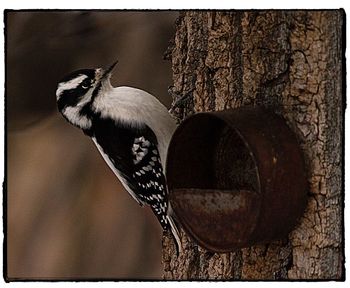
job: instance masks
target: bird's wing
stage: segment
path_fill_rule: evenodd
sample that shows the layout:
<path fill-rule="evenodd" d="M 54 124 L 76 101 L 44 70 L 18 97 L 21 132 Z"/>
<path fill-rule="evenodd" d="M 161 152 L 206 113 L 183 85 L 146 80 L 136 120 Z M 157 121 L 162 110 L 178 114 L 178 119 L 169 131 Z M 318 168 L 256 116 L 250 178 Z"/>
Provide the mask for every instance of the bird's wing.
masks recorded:
<path fill-rule="evenodd" d="M 145 203 L 149 204 L 157 216 L 161 214 L 166 214 L 167 208 L 166 182 L 157 145 L 157 140 L 155 135 L 149 127 L 145 126 L 132 129 L 126 126 L 107 119 L 101 119 L 99 123 L 95 123 L 94 134 L 93 138 L 95 143 L 106 162 L 120 180 L 126 189 L 137 202 L 141 205 Z M 158 217 L 159 221 L 163 219 Z"/>

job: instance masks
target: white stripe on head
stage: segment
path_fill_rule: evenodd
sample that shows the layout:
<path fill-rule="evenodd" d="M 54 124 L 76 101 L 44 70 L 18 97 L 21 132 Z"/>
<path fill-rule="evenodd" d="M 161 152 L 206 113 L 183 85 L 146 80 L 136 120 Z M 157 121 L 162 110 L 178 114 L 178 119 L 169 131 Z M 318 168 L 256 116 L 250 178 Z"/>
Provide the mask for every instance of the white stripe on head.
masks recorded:
<path fill-rule="evenodd" d="M 81 75 L 66 82 L 60 82 L 56 91 L 56 95 L 57 99 L 58 100 L 63 91 L 68 90 L 74 89 L 83 81 L 89 76 L 82 74 Z"/>

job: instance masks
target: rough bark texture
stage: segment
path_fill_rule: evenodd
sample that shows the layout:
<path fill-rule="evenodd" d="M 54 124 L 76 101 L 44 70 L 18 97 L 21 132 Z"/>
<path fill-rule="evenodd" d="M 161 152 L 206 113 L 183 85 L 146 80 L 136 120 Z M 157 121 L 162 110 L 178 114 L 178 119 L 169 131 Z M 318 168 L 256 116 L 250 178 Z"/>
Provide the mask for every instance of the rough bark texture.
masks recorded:
<path fill-rule="evenodd" d="M 342 237 L 343 202 L 342 157 L 343 116 L 344 112 L 343 55 L 342 43 L 344 19 L 343 10 L 334 11 L 243 11 L 221 12 L 183 12 L 177 22 L 177 29 L 172 55 L 174 90 L 181 95 L 191 92 L 194 100 L 183 108 L 175 110 L 178 118 L 183 119 L 189 115 L 201 111 L 221 110 L 246 105 L 259 105 L 272 108 L 286 119 L 288 124 L 296 134 L 303 150 L 308 173 L 309 188 L 307 208 L 297 227 L 289 234 L 288 238 L 264 245 L 259 245 L 224 254 L 210 253 L 198 246 L 182 231 L 183 253 L 176 258 L 170 238 L 164 237 L 163 245 L 164 279 L 342 279 L 344 275 L 344 253 Z"/>

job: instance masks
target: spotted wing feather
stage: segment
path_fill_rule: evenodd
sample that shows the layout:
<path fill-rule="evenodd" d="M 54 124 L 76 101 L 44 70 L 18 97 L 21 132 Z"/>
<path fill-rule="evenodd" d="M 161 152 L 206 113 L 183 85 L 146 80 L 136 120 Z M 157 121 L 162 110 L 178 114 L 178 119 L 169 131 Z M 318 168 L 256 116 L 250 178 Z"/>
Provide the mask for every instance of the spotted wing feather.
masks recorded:
<path fill-rule="evenodd" d="M 149 204 L 163 226 L 166 229 L 166 213 L 167 209 L 166 188 L 165 178 L 157 146 L 157 140 L 155 135 L 150 128 L 146 126 L 133 129 L 127 127 L 108 119 L 101 119 L 94 122 L 94 132 L 92 136 L 96 144 L 107 163 L 121 181 L 125 187 L 135 200 L 141 204 Z"/>
<path fill-rule="evenodd" d="M 150 205 L 164 229 L 168 229 L 168 221 L 166 217 L 167 213 L 167 204 L 166 183 L 160 158 L 158 149 L 155 143 L 151 139 L 146 136 L 135 137 L 131 151 L 133 156 L 134 170 L 132 176 L 138 188 L 140 199 L 144 202 Z"/>

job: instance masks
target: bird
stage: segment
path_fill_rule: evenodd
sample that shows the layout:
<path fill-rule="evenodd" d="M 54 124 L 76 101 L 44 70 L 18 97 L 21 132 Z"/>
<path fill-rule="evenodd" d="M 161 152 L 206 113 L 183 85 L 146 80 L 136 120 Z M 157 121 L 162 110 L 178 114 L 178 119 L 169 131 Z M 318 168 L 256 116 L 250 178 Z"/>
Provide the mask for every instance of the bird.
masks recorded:
<path fill-rule="evenodd" d="M 155 97 L 146 91 L 136 88 L 124 86 L 113 87 L 110 80 L 112 72 L 118 61 L 116 61 L 106 69 L 100 68 L 79 69 L 63 77 L 58 83 L 56 94 L 57 107 L 62 116 L 72 125 L 82 130 L 84 134 L 90 137 L 107 164 L 120 181 L 126 190 L 140 206 L 149 205 L 164 231 L 170 231 L 174 241 L 177 253 L 182 250 L 178 226 L 174 219 L 174 213 L 168 200 L 168 193 L 165 174 L 165 163 L 170 140 L 176 128 L 176 122 L 165 106 Z"/>

